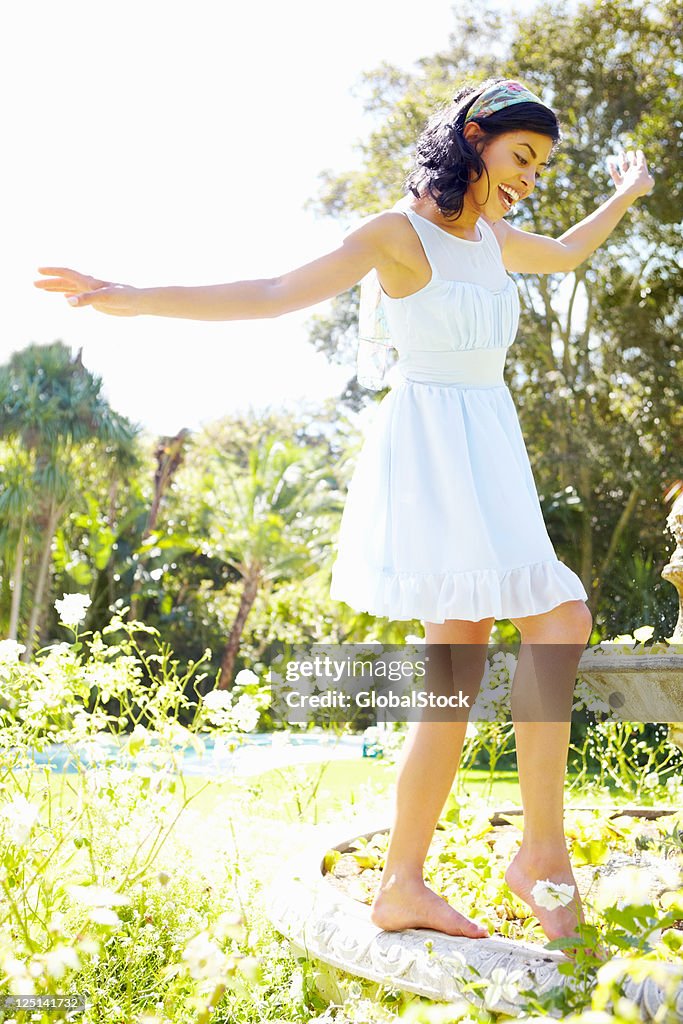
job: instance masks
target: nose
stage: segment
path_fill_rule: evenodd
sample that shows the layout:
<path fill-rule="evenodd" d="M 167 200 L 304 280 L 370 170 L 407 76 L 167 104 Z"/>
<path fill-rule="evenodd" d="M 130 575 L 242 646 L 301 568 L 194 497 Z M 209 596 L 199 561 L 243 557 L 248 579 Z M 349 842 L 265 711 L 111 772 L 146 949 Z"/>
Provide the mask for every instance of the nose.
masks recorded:
<path fill-rule="evenodd" d="M 522 178 L 524 192 L 530 192 L 534 189 L 536 181 L 535 174 L 533 175 L 530 173 L 525 173 Z"/>

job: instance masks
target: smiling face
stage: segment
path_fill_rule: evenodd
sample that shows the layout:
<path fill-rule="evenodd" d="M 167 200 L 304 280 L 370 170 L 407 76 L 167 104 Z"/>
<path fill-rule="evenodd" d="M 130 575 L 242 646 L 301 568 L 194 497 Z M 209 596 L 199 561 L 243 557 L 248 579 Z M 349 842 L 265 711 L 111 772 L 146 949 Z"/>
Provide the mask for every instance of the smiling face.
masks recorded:
<path fill-rule="evenodd" d="M 476 123 L 465 125 L 464 136 L 476 147 L 485 163 L 490 181 L 490 192 L 487 200 L 488 184 L 485 173 L 479 181 L 470 184 L 464 202 L 479 214 L 492 221 L 500 220 L 519 201 L 525 198 L 533 191 L 538 177 L 543 174 L 553 146 L 553 140 L 548 136 L 525 130 L 517 130 L 498 135 L 486 143 L 484 134 Z"/>

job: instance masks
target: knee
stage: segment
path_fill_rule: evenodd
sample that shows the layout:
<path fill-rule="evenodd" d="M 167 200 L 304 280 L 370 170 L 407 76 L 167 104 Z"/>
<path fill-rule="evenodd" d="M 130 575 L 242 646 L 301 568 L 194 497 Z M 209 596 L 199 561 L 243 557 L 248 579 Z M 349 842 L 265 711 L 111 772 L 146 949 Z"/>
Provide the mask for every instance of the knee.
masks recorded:
<path fill-rule="evenodd" d="M 561 622 L 562 639 L 564 643 L 581 644 L 586 644 L 590 637 L 593 625 L 593 618 L 586 602 L 578 601 L 568 602 L 564 611 Z"/>
<path fill-rule="evenodd" d="M 593 617 L 585 601 L 577 600 L 566 602 L 547 613 L 529 618 L 518 624 L 523 640 L 532 643 L 553 643 L 586 644 L 590 637 L 593 625 Z"/>
<path fill-rule="evenodd" d="M 575 606 L 571 618 L 571 631 L 573 635 L 573 642 L 578 643 L 588 643 L 593 629 L 593 616 L 587 604 L 583 601 L 572 602 Z"/>

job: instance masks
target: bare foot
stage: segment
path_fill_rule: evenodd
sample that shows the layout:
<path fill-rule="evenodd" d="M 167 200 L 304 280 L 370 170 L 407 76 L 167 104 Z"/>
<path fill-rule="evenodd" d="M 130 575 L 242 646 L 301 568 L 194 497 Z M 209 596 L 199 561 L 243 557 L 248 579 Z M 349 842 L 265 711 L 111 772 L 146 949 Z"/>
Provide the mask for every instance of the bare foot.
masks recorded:
<path fill-rule="evenodd" d="M 395 875 L 378 891 L 372 905 L 370 916 L 372 922 L 380 928 L 387 931 L 396 931 L 412 928 L 428 928 L 448 934 L 473 938 L 483 938 L 489 936 L 489 931 L 456 911 L 445 900 L 430 889 L 420 880 L 398 881 Z"/>
<path fill-rule="evenodd" d="M 549 940 L 577 936 L 577 924 L 585 920 L 578 890 L 566 849 L 550 857 L 535 856 L 520 848 L 505 873 L 505 880 L 512 892 L 527 904 L 538 919 L 542 928 Z M 575 886 L 574 899 L 565 907 L 559 907 L 549 910 L 538 905 L 531 895 L 532 890 L 539 879 Z"/>

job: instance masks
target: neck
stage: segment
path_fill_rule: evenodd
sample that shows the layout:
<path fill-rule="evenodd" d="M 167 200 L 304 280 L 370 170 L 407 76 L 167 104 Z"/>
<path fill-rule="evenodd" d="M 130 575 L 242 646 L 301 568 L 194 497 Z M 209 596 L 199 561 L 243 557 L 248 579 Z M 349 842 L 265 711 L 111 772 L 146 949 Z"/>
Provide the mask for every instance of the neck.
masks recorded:
<path fill-rule="evenodd" d="M 464 197 L 463 209 L 458 217 L 444 217 L 435 201 L 427 194 L 413 204 L 414 210 L 431 220 L 440 227 L 458 237 L 469 240 L 479 240 L 478 221 L 481 214 L 469 205 L 468 196 Z"/>

